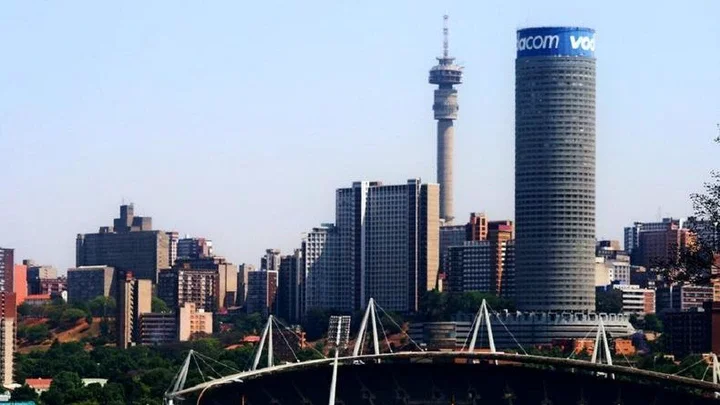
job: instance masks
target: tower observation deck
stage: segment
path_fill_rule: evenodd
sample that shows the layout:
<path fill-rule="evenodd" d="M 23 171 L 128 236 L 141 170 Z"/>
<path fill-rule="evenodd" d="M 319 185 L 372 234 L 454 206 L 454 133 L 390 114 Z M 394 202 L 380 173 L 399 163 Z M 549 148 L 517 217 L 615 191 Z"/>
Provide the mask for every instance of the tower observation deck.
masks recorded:
<path fill-rule="evenodd" d="M 434 92 L 434 101 L 433 105 L 434 117 L 437 121 L 437 181 L 440 187 L 440 216 L 447 223 L 451 223 L 454 217 L 453 210 L 453 188 L 452 169 L 454 128 L 453 122 L 458 116 L 457 90 L 453 86 L 462 83 L 462 67 L 454 64 L 455 58 L 449 56 L 447 15 L 445 14 L 443 30 L 443 57 L 437 57 L 439 64 L 431 68 L 429 75 L 429 83 L 439 86 Z"/>

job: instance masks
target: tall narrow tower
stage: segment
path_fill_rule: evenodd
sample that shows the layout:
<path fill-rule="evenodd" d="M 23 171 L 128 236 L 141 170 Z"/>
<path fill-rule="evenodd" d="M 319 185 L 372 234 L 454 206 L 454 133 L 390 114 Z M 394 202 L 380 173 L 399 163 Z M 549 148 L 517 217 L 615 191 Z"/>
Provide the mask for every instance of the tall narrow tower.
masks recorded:
<path fill-rule="evenodd" d="M 453 86 L 462 82 L 462 67 L 454 64 L 454 58 L 449 56 L 448 43 L 448 16 L 445 14 L 443 29 L 443 56 L 437 58 L 439 63 L 429 71 L 429 83 L 439 85 L 434 94 L 434 101 L 433 105 L 434 117 L 437 121 L 437 181 L 440 186 L 440 218 L 444 219 L 446 224 L 451 223 L 454 217 L 453 210 L 453 190 L 452 167 L 454 127 L 453 122 L 457 117 L 458 108 L 457 99 L 457 91 Z"/>

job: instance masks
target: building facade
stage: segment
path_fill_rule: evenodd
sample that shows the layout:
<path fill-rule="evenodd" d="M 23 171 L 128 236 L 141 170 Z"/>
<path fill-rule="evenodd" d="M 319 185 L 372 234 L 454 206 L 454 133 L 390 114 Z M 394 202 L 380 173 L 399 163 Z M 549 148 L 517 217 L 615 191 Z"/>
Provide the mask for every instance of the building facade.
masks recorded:
<path fill-rule="evenodd" d="M 14 265 L 13 285 L 12 290 L 16 295 L 16 304 L 21 305 L 24 301 L 28 294 L 27 271 L 27 265 Z"/>
<path fill-rule="evenodd" d="M 656 303 L 657 312 L 678 311 L 682 312 L 690 310 L 694 308 L 701 308 L 707 302 L 713 302 L 713 286 L 708 286 L 686 285 L 672 285 L 668 287 L 661 287 L 656 290 L 657 296 L 657 305 Z"/>
<path fill-rule="evenodd" d="M 87 302 L 99 296 L 110 297 L 115 295 L 116 291 L 117 280 L 115 268 L 108 266 L 80 266 L 80 267 L 68 269 L 67 274 L 67 281 L 68 301 L 71 303 Z"/>
<path fill-rule="evenodd" d="M 140 324 L 140 319 L 143 314 L 152 312 L 152 281 L 145 279 L 136 279 L 131 272 L 121 272 L 118 277 L 117 283 L 116 306 L 116 323 L 117 345 L 121 348 L 126 348 L 132 345 L 139 343 L 141 339 Z"/>
<path fill-rule="evenodd" d="M 612 287 L 622 292 L 622 313 L 629 315 L 632 314 L 640 315 L 653 314 L 656 312 L 656 292 L 652 289 L 641 288 L 637 285 L 627 285 L 617 284 Z"/>
<path fill-rule="evenodd" d="M 76 266 L 104 265 L 113 267 L 122 271 L 132 271 L 136 277 L 156 282 L 159 270 L 169 268 L 169 246 L 168 235 L 162 231 L 152 230 L 152 222 L 150 217 L 140 217 L 134 215 L 134 208 L 132 204 L 120 206 L 120 218 L 115 218 L 113 227 L 101 227 L 98 233 L 84 234 L 78 234 L 76 241 Z"/>
<path fill-rule="evenodd" d="M 186 235 L 186 237 L 178 240 L 177 245 L 177 255 L 176 259 L 199 259 L 211 257 L 213 256 L 213 245 L 211 240 L 204 238 L 190 237 Z"/>
<path fill-rule="evenodd" d="M 12 288 L 13 284 L 14 260 L 14 249 L 4 248 L 0 247 L 0 292 L 6 291 L 10 292 Z"/>
<path fill-rule="evenodd" d="M 303 316 L 309 310 L 317 308 L 341 310 L 351 308 L 352 300 L 342 296 L 343 293 L 352 295 L 353 276 L 351 263 L 339 263 L 340 253 L 340 236 L 338 228 L 331 224 L 325 224 L 314 229 L 304 235 L 301 247 L 302 253 L 304 285 L 304 295 Z M 332 273 L 340 270 L 347 276 L 345 284 L 331 286 L 330 281 Z"/>
<path fill-rule="evenodd" d="M 681 219 L 667 218 L 663 218 L 662 221 L 656 222 L 635 222 L 630 226 L 624 228 L 624 250 L 631 256 L 638 254 L 638 250 L 641 244 L 640 237 L 640 233 L 644 231 L 647 232 L 652 232 L 665 230 L 669 227 L 681 228 L 683 222 Z"/>
<path fill-rule="evenodd" d="M 168 265 L 173 266 L 177 258 L 178 250 L 179 237 L 179 233 L 174 231 L 166 232 L 168 240 Z"/>
<path fill-rule="evenodd" d="M 244 306 L 246 301 L 247 293 L 248 273 L 255 270 L 255 266 L 251 264 L 244 263 L 239 265 L 238 266 L 238 278 L 237 285 L 238 289 L 236 305 L 240 306 Z"/>
<path fill-rule="evenodd" d="M 214 313 L 223 311 L 229 307 L 235 306 L 236 300 L 238 275 L 235 266 L 221 257 L 213 257 L 194 259 L 178 258 L 173 268 L 160 273 L 158 287 L 158 296 L 169 306 L 174 309 L 189 302 L 194 304 L 206 311 Z"/>
<path fill-rule="evenodd" d="M 142 313 L 139 320 L 140 324 L 140 343 L 144 345 L 157 345 L 189 340 L 198 333 L 207 334 L 211 334 L 213 330 L 213 314 L 197 308 L 194 303 L 186 303 L 173 313 Z"/>
<path fill-rule="evenodd" d="M 8 386 L 13 383 L 14 371 L 14 355 L 16 347 L 17 317 L 17 307 L 15 293 L 4 291 L 0 291 L 0 381 L 3 386 Z"/>
<path fill-rule="evenodd" d="M 278 282 L 278 272 L 271 270 L 258 270 L 248 273 L 248 293 L 246 303 L 246 309 L 247 313 L 259 313 L 266 316 L 276 311 L 276 305 Z"/>
<path fill-rule="evenodd" d="M 500 350 L 519 350 L 519 344 L 525 347 L 551 344 L 554 340 L 569 339 L 584 339 L 592 332 L 597 330 L 598 318 L 602 319 L 607 332 L 611 337 L 631 336 L 635 331 L 627 316 L 622 314 L 571 313 L 551 313 L 535 312 L 529 313 L 500 311 L 496 316 L 491 316 L 491 325 L 496 347 Z M 415 322 L 410 325 L 409 334 L 412 339 L 430 349 L 445 349 L 456 350 L 467 346 L 472 332 L 474 314 L 467 314 L 452 322 Z M 487 348 L 488 344 L 486 332 L 478 335 L 476 348 Z"/>
<path fill-rule="evenodd" d="M 36 265 L 32 263 L 24 263 L 27 267 L 28 294 L 42 294 L 41 280 L 52 279 L 57 279 L 57 271 L 54 267 L 50 266 Z"/>
<path fill-rule="evenodd" d="M 280 249 L 266 249 L 266 253 L 261 259 L 261 270 L 279 271 L 282 257 Z"/>
<path fill-rule="evenodd" d="M 402 185 L 384 185 L 378 182 L 355 182 L 351 188 L 338 189 L 336 193 L 336 222 L 340 235 L 340 250 L 338 271 L 330 275 L 329 285 L 339 287 L 338 296 L 344 300 L 338 309 L 342 310 L 363 308 L 371 297 L 387 310 L 402 312 L 417 311 L 419 297 L 426 291 L 436 288 L 439 265 L 439 227 L 438 186 L 434 184 L 422 184 L 419 179 L 413 179 Z"/>
<path fill-rule="evenodd" d="M 595 227 L 595 108 L 596 67 L 594 31 L 588 28 L 568 27 L 521 28 L 517 33 L 515 112 L 515 167 L 516 255 L 517 307 L 522 310 L 549 311 L 595 311 L 594 273 Z"/>
<path fill-rule="evenodd" d="M 278 274 L 277 301 L 277 306 L 276 315 L 288 322 L 295 323 L 299 322 L 304 311 L 304 274 L 302 250 L 298 249 L 291 255 L 281 256 Z"/>

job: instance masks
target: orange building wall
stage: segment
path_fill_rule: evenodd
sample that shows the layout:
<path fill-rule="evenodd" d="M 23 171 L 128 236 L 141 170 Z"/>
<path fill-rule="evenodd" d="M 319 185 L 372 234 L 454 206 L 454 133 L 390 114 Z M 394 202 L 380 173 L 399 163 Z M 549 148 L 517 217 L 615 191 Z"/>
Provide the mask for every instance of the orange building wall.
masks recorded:
<path fill-rule="evenodd" d="M 27 266 L 23 265 L 15 265 L 14 268 L 13 287 L 13 291 L 16 296 L 16 304 L 19 305 L 23 303 L 26 298 L 28 294 L 27 273 Z"/>

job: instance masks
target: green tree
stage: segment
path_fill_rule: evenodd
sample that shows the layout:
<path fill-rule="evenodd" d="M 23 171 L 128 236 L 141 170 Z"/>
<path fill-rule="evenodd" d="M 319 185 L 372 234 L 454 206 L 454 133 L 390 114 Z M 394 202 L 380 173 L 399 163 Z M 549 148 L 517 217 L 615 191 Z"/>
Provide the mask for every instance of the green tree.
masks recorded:
<path fill-rule="evenodd" d="M 113 297 L 97 296 L 91 300 L 87 303 L 87 307 L 91 315 L 95 317 L 103 317 L 103 318 L 115 316 L 116 308 L 116 301 Z"/>
<path fill-rule="evenodd" d="M 22 317 L 24 317 L 30 315 L 32 308 L 29 304 L 25 303 L 23 303 L 18 306 L 17 307 L 17 313 Z"/>
<path fill-rule="evenodd" d="M 661 332 L 663 331 L 663 324 L 659 317 L 655 314 L 647 314 L 644 318 L 644 329 L 652 331 Z"/>
<path fill-rule="evenodd" d="M 326 336 L 329 325 L 329 320 L 331 313 L 330 311 L 318 308 L 311 308 L 307 313 L 305 321 L 303 326 L 306 333 L 306 338 L 311 341 L 323 338 Z"/>
<path fill-rule="evenodd" d="M 600 313 L 620 313 L 622 310 L 622 291 L 617 289 L 610 289 L 606 291 L 600 291 L 596 293 L 596 311 Z"/>
<path fill-rule="evenodd" d="M 17 334 L 18 338 L 24 339 L 30 344 L 38 344 L 50 338 L 51 336 L 50 330 L 46 324 L 36 324 L 38 325 L 26 326 L 19 326 Z"/>
<path fill-rule="evenodd" d="M 79 320 L 86 318 L 87 313 L 80 309 L 76 308 L 66 308 L 62 313 L 60 319 L 60 326 L 67 328 L 71 327 L 76 325 Z"/>
<path fill-rule="evenodd" d="M 26 384 L 13 390 L 11 394 L 11 401 L 33 401 L 37 402 L 39 397 L 34 389 L 30 387 Z"/>
<path fill-rule="evenodd" d="M 51 405 L 62 405 L 72 403 L 79 399 L 81 400 L 86 398 L 78 398 L 82 396 L 83 385 L 81 379 L 76 372 L 63 371 L 55 375 L 48 391 L 44 392 L 41 397 L 44 403 Z"/>
<path fill-rule="evenodd" d="M 171 311 L 167 304 L 161 299 L 159 297 L 153 296 L 152 299 L 151 304 L 151 308 L 152 312 L 159 313 L 167 313 L 171 312 Z"/>

